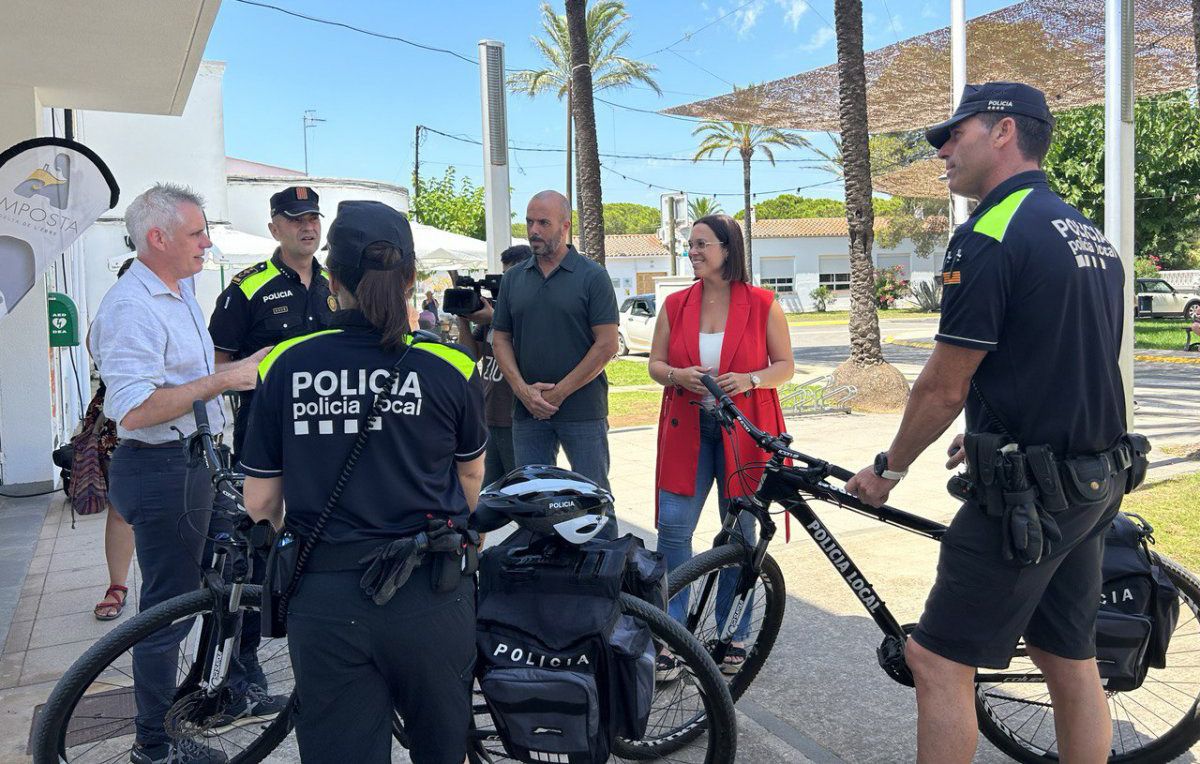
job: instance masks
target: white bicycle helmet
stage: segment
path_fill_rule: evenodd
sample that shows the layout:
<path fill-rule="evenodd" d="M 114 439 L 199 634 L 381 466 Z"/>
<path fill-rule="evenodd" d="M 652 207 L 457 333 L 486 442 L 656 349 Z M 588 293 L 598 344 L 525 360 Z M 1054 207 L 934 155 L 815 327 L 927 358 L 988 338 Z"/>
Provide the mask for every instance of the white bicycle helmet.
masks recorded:
<path fill-rule="evenodd" d="M 494 530 L 512 522 L 537 535 L 557 535 L 573 544 L 581 544 L 593 538 L 611 519 L 613 508 L 612 494 L 578 473 L 552 466 L 530 465 L 516 469 L 484 489 L 471 519 L 471 527 L 481 532 Z"/>

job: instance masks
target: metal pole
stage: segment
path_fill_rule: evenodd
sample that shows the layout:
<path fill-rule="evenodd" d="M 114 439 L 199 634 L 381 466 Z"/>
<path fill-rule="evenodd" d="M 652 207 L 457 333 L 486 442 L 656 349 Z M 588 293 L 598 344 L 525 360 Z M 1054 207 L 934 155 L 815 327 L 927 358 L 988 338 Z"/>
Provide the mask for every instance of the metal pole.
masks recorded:
<path fill-rule="evenodd" d="M 952 76 L 952 111 L 957 108 L 967 82 L 966 25 L 965 0 L 951 0 L 951 54 Z M 968 218 L 968 200 L 964 197 L 952 194 L 952 221 L 951 230 Z"/>
<path fill-rule="evenodd" d="M 415 141 L 414 164 L 413 178 L 412 201 L 412 206 L 415 213 L 417 199 L 419 195 L 419 153 L 422 125 L 416 125 L 415 132 Z"/>
<path fill-rule="evenodd" d="M 668 203 L 669 209 L 668 215 L 669 231 L 669 252 L 670 261 L 669 276 L 676 276 L 676 263 L 677 259 L 676 248 L 676 226 L 675 203 L 675 197 L 671 196 Z"/>
<path fill-rule="evenodd" d="M 308 117 L 306 112 L 302 117 L 302 128 L 304 143 L 304 168 L 306 178 L 309 174 L 307 143 Z"/>
<path fill-rule="evenodd" d="M 1124 385 L 1127 427 L 1133 428 L 1133 386 L 1134 380 L 1133 357 L 1134 331 L 1133 319 L 1134 295 L 1134 179 L 1133 0 L 1106 0 L 1105 69 L 1105 236 L 1117 250 L 1126 276 L 1125 282 L 1123 330 L 1119 361 Z"/>
<path fill-rule="evenodd" d="M 500 254 L 511 245 L 511 213 L 506 106 L 506 91 L 504 77 L 504 44 L 498 41 L 483 40 L 479 44 L 481 86 L 485 216 L 488 272 L 499 273 L 501 269 Z"/>

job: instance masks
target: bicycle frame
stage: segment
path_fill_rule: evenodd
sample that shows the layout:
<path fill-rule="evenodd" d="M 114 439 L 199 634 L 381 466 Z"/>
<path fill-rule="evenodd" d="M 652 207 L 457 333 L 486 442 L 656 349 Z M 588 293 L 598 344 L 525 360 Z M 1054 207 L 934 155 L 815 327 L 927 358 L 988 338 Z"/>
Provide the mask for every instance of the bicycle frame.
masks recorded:
<path fill-rule="evenodd" d="M 750 422 L 707 376 L 702 379 L 719 403 L 718 418 L 726 429 L 739 425 L 763 448 L 771 453 L 753 496 L 733 499 L 713 547 L 737 540 L 747 547 L 748 553 L 724 627 L 720 631 L 714 659 L 722 662 L 777 527 L 768 509 L 775 502 L 799 522 L 885 636 L 877 655 L 881 666 L 895 680 L 912 687 L 912 677 L 904 663 L 903 650 L 908 634 L 886 605 L 878 591 L 811 507 L 807 497 L 849 510 L 930 539 L 940 542 L 948 526 L 885 504 L 876 508 L 826 481 L 830 477 L 845 482 L 855 476 L 849 470 L 789 448 L 792 438 L 786 433 L 776 436 L 761 431 Z M 739 514 L 749 511 L 760 524 L 759 541 L 751 546 L 737 532 Z M 989 673 L 976 675 L 976 682 L 1044 682 L 1041 673 L 1014 674 Z M 703 588 L 700 601 L 707 601 L 717 577 L 710 577 Z M 700 614 L 699 609 L 689 614 L 687 626 L 694 634 Z M 786 465 L 788 459 L 805 463 L 804 467 Z"/>

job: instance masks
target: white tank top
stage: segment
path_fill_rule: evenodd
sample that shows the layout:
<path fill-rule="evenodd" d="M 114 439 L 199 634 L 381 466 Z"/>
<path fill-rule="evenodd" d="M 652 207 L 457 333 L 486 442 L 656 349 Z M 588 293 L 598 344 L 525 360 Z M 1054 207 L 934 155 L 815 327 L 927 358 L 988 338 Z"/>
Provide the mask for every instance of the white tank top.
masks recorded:
<path fill-rule="evenodd" d="M 709 368 L 709 375 L 715 379 L 720 373 L 719 369 L 720 359 L 724 336 L 724 332 L 714 333 L 701 333 L 699 335 L 699 344 L 700 366 Z M 707 407 L 714 407 L 716 402 L 712 394 L 706 393 L 701 403 Z"/>

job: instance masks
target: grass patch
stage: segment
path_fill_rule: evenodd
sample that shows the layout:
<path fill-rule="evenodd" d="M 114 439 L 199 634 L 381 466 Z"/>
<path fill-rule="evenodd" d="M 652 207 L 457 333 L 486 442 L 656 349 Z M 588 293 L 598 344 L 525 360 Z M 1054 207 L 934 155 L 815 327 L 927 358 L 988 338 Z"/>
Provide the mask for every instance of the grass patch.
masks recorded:
<path fill-rule="evenodd" d="M 609 414 L 608 419 L 609 427 L 623 427 L 639 425 L 651 425 L 657 422 L 662 400 L 661 392 L 649 391 L 611 392 L 608 397 Z"/>
<path fill-rule="evenodd" d="M 848 323 L 849 319 L 849 311 L 833 311 L 815 312 L 785 313 L 789 323 L 794 324 L 833 322 Z M 923 311 L 916 308 L 902 308 L 877 311 L 880 319 L 897 318 L 932 318 L 939 317 L 939 313 Z"/>
<path fill-rule="evenodd" d="M 1200 472 L 1160 482 L 1131 494 L 1123 502 L 1121 510 L 1140 514 L 1154 526 L 1157 549 L 1176 560 L 1186 568 L 1194 571 L 1200 568 L 1200 510 L 1196 505 L 1196 497 L 1200 495 Z"/>
<path fill-rule="evenodd" d="M 605 370 L 610 386 L 626 386 L 655 384 L 648 374 L 648 363 L 626 360 L 613 360 L 607 365 Z"/>
<path fill-rule="evenodd" d="M 1183 350 L 1186 339 L 1186 331 L 1189 325 L 1184 319 L 1136 319 L 1135 324 L 1135 347 L 1140 349 Z M 1197 339 L 1193 334 L 1193 340 Z"/>

